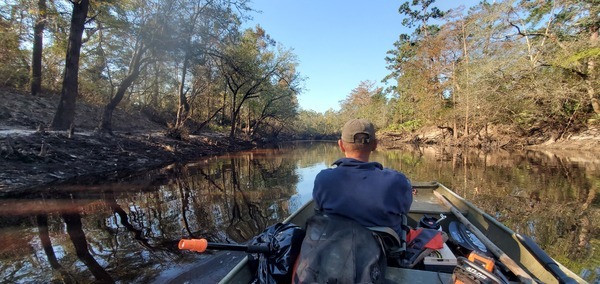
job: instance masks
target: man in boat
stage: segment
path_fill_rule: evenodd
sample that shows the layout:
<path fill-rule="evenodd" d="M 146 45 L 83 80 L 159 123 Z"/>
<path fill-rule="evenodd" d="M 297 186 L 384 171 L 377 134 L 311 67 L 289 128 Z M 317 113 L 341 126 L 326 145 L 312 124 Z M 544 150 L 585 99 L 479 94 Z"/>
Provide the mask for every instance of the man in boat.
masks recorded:
<path fill-rule="evenodd" d="M 315 178 L 313 194 L 317 209 L 325 213 L 340 215 L 354 220 L 366 227 L 377 226 L 391 227 L 400 235 L 402 222 L 402 215 L 408 214 L 412 201 L 412 187 L 405 175 L 392 169 L 385 168 L 378 162 L 369 162 L 370 153 L 376 149 L 377 145 L 374 125 L 366 119 L 352 119 L 343 126 L 341 138 L 338 142 L 338 146 L 345 156 L 334 163 L 335 167 L 323 170 Z"/>

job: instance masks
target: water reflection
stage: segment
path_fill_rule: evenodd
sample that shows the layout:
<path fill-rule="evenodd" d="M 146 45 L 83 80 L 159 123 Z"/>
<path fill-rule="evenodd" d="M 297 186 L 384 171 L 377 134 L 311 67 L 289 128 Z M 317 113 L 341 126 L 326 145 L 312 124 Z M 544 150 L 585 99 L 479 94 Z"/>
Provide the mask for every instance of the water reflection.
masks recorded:
<path fill-rule="evenodd" d="M 173 166 L 116 184 L 68 185 L 46 189 L 44 194 L 30 194 L 1 200 L 0 215 L 0 238 L 5 245 L 0 254 L 2 279 L 9 282 L 102 282 L 149 282 L 159 277 L 167 270 L 175 270 L 188 263 L 198 263 L 214 256 L 177 251 L 177 243 L 180 238 L 204 237 L 214 242 L 244 242 L 290 213 L 287 202 L 295 192 L 297 160 L 282 154 L 286 151 L 277 149 L 251 152 L 204 160 L 183 166 Z"/>
<path fill-rule="evenodd" d="M 201 254 L 177 251 L 179 238 L 204 237 L 214 242 L 243 243 L 271 224 L 284 218 L 310 198 L 314 176 L 341 156 L 334 143 L 295 143 L 276 149 L 255 151 L 211 158 L 182 166 L 171 166 L 117 183 L 107 184 L 98 181 L 94 184 L 64 185 L 25 195 L 0 200 L 0 275 L 6 282 L 103 282 L 194 282 L 216 282 L 243 255 L 220 252 Z M 543 152 L 501 153 L 466 152 L 447 149 L 426 149 L 379 150 L 373 158 L 386 166 L 400 170 L 416 181 L 437 180 L 449 186 L 518 232 L 532 236 L 553 256 L 578 273 L 584 269 L 591 271 L 589 278 L 593 279 L 598 260 L 600 227 L 598 223 L 600 202 L 596 194 L 600 185 L 600 161 L 592 156 L 563 156 Z"/>

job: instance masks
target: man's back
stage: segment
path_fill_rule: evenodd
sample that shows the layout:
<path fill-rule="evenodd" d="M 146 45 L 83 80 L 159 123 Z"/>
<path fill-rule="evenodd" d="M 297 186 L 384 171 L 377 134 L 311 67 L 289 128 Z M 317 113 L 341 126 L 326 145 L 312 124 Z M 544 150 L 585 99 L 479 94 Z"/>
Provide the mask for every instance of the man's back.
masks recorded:
<path fill-rule="evenodd" d="M 408 213 L 412 200 L 412 188 L 409 181 L 402 173 L 389 169 L 385 169 L 377 162 L 365 162 L 350 158 L 343 158 L 335 162 L 336 168 L 323 170 L 316 176 L 313 192 L 313 196 L 319 210 L 325 213 L 336 214 L 353 219 L 364 226 L 385 226 L 390 227 L 399 232 L 401 228 L 401 215 Z"/>

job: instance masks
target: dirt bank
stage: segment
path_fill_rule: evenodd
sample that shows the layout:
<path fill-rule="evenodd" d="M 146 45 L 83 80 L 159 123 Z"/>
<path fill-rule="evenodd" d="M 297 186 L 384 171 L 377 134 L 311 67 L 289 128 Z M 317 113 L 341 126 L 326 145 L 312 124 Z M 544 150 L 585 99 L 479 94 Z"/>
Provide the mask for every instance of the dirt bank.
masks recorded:
<path fill-rule="evenodd" d="M 442 129 L 434 127 L 423 128 L 413 132 L 399 133 L 384 132 L 380 134 L 380 145 L 385 148 L 400 148 L 407 144 L 420 145 L 431 145 L 461 147 L 476 147 L 484 150 L 505 149 L 513 149 L 522 150 L 526 149 L 550 151 L 562 151 L 566 150 L 585 151 L 600 151 L 600 125 L 594 125 L 577 133 L 570 133 L 561 138 L 556 138 L 557 134 L 550 131 L 543 133 L 539 132 L 534 135 L 522 135 L 519 131 L 507 126 L 490 126 L 486 130 L 471 134 L 467 137 L 462 137 L 455 141 L 447 129 Z"/>
<path fill-rule="evenodd" d="M 204 156 L 218 154 L 233 150 L 239 150 L 250 145 L 229 145 L 225 136 L 218 133 L 207 133 L 191 137 L 185 141 L 176 140 L 165 137 L 166 128 L 151 121 L 139 112 L 129 113 L 117 110 L 114 117 L 115 136 L 98 136 L 93 133 L 100 115 L 100 107 L 78 102 L 75 130 L 72 136 L 65 131 L 51 132 L 40 130 L 52 120 L 59 96 L 46 96 L 34 97 L 0 89 L 0 196 L 24 192 L 38 186 L 56 183 L 75 178 L 82 179 L 103 177 L 108 178 L 118 178 L 175 162 L 196 159 Z"/>

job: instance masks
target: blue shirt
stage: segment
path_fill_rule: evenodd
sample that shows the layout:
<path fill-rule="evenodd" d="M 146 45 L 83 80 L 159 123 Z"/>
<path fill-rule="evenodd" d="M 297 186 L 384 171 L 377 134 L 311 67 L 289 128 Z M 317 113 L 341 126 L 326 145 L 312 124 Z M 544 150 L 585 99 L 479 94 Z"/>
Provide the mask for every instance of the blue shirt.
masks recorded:
<path fill-rule="evenodd" d="M 323 170 L 316 176 L 313 191 L 313 198 L 316 202 L 317 208 L 325 213 L 330 213 L 344 216 L 353 219 L 364 226 L 383 226 L 390 227 L 399 233 L 401 229 L 402 214 L 408 214 L 412 201 L 412 187 L 405 175 L 395 170 L 385 168 L 378 162 L 364 162 L 349 158 L 342 158 L 334 163 L 337 167 Z"/>

